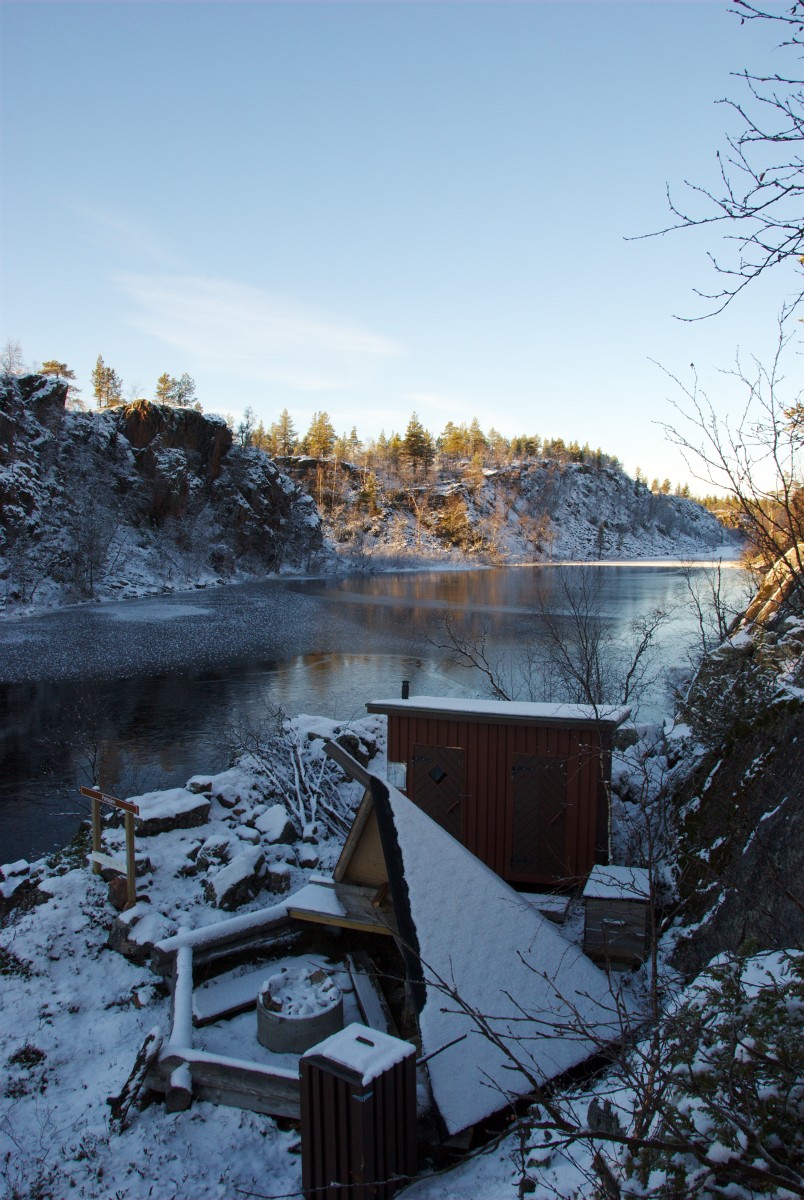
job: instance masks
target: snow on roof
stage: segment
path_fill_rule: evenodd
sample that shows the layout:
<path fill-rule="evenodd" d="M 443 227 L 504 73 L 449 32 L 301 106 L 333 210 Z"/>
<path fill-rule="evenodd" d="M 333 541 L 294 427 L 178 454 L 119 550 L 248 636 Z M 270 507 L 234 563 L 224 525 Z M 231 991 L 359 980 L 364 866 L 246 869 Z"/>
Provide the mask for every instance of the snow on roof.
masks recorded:
<path fill-rule="evenodd" d="M 324 1057 L 360 1075 L 362 1084 L 366 1085 L 390 1068 L 416 1052 L 414 1045 L 359 1023 L 354 1023 L 324 1039 L 302 1057 Z"/>
<path fill-rule="evenodd" d="M 555 704 L 518 701 L 507 701 L 436 696 L 416 696 L 404 701 L 399 698 L 371 701 L 366 706 L 369 712 L 396 713 L 424 711 L 463 715 L 470 719 L 485 718 L 516 721 L 528 720 L 537 723 L 570 723 L 619 725 L 630 715 L 630 709 L 624 706 L 571 704 Z"/>
<path fill-rule="evenodd" d="M 650 872 L 644 868 L 606 865 L 595 865 L 592 870 L 583 891 L 584 898 L 644 901 L 650 896 Z"/>
<path fill-rule="evenodd" d="M 614 1007 L 607 977 L 516 892 L 398 791 L 374 780 L 372 790 L 379 813 L 387 805 L 402 862 L 402 881 L 388 864 L 397 918 L 404 932 L 399 893 L 409 906 L 424 979 L 424 999 L 419 1018 L 423 1055 L 435 1054 L 428 1063 L 434 1099 L 451 1135 L 499 1110 L 510 1096 L 532 1092 L 533 1084 L 507 1053 L 482 1032 L 473 1014 L 477 1012 L 533 1079 L 543 1083 L 587 1058 L 618 1033 L 613 1020 Z M 465 1039 L 446 1049 L 441 1049 L 464 1034 Z M 387 860 L 390 852 L 383 834 L 383 844 Z"/>

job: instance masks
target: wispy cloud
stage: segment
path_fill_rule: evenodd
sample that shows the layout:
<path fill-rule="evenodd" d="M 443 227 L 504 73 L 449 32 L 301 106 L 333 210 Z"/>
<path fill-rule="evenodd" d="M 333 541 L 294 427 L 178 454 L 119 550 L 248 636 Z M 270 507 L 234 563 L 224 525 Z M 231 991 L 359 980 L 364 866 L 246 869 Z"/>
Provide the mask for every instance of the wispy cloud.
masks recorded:
<path fill-rule="evenodd" d="M 129 274 L 120 275 L 117 282 L 133 303 L 132 323 L 139 329 L 183 352 L 191 370 L 194 363 L 252 380 L 278 383 L 304 392 L 352 387 L 372 362 L 403 353 L 401 345 L 357 325 L 310 309 L 265 290 L 225 279 L 180 275 Z"/>
<path fill-rule="evenodd" d="M 93 205 L 74 205 L 73 208 L 83 223 L 83 235 L 86 240 L 106 251 L 124 258 L 149 259 L 163 268 L 175 268 L 177 264 L 175 253 L 162 238 L 140 219 L 122 210 Z"/>

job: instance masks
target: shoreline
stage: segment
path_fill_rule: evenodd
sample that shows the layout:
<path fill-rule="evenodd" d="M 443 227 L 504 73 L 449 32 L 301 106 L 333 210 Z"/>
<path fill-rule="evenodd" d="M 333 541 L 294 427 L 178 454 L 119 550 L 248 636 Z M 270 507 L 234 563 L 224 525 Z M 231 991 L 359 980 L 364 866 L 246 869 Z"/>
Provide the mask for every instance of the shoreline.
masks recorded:
<path fill-rule="evenodd" d="M 87 599 L 56 601 L 17 607 L 0 606 L 0 625 L 37 617 L 103 605 L 117 604 L 184 595 L 196 595 L 200 592 L 257 584 L 323 581 L 368 578 L 399 574 L 422 574 L 430 572 L 456 573 L 478 571 L 571 568 L 650 568 L 673 569 L 688 567 L 699 569 L 743 569 L 740 549 L 731 546 L 719 557 L 713 557 L 709 547 L 705 558 L 650 556 L 631 559 L 555 559 L 493 563 L 468 561 L 443 563 L 436 559 L 417 558 L 415 565 L 378 566 L 375 570 L 362 567 L 344 567 L 340 561 L 333 570 L 320 572 L 280 573 L 220 579 L 199 580 L 176 587 L 164 584 L 152 589 L 146 587 L 123 596 L 113 594 L 114 590 Z"/>

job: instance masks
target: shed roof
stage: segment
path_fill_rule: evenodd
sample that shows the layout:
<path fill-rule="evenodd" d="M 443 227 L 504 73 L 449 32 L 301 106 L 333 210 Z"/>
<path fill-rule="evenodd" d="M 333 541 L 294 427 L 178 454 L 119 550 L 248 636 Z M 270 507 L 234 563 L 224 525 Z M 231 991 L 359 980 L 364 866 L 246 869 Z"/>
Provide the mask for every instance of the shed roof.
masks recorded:
<path fill-rule="evenodd" d="M 384 714 L 447 717 L 473 722 L 508 724 L 572 725 L 617 727 L 631 714 L 627 706 L 571 704 L 557 704 L 434 696 L 416 696 L 406 700 L 398 698 L 371 701 L 366 704 L 367 712 Z"/>
<path fill-rule="evenodd" d="M 397 790 L 372 775 L 361 809 L 362 829 L 368 829 L 367 808 L 376 816 L 403 954 L 417 1004 L 423 1056 L 434 1055 L 427 1063 L 435 1102 L 450 1134 L 454 1134 L 505 1106 L 510 1101 L 588 1058 L 620 1032 L 612 1023 L 615 1010 L 607 977 L 515 891 Z M 347 843 L 335 874 L 348 875 L 348 859 L 359 845 Z"/>

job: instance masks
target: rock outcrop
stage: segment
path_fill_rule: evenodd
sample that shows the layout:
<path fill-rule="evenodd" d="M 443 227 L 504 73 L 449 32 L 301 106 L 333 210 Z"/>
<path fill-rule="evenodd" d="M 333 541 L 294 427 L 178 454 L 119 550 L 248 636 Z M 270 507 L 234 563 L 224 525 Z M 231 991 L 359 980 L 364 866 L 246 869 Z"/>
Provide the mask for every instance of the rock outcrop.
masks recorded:
<path fill-rule="evenodd" d="M 262 451 L 234 446 L 231 431 L 222 419 L 195 411 L 141 401 L 96 413 L 66 411 L 67 384 L 45 376 L 0 376 L 0 602 L 30 603 L 34 598 L 70 599 L 108 594 L 126 595 L 230 577 L 253 577 L 284 568 L 307 568 L 323 546 L 321 523 L 313 500 L 279 470 Z"/>

